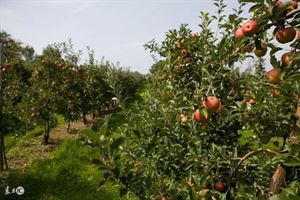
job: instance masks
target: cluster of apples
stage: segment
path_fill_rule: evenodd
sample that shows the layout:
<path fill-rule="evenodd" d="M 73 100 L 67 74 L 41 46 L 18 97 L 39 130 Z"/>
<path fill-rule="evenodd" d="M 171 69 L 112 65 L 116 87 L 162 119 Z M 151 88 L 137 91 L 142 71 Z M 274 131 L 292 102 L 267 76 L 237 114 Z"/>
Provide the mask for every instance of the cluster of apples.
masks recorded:
<path fill-rule="evenodd" d="M 215 112 L 220 113 L 224 109 L 224 105 L 222 105 L 220 101 L 217 97 L 213 96 L 208 96 L 203 100 L 202 105 L 203 103 L 203 108 L 201 109 L 199 109 L 198 105 L 196 105 L 195 110 L 192 116 L 192 119 L 197 122 L 207 122 L 210 118 L 212 113 Z M 187 122 L 189 119 L 190 118 L 186 115 L 182 113 L 179 117 L 180 122 L 183 123 Z"/>
<path fill-rule="evenodd" d="M 259 31 L 259 27 L 256 21 L 254 20 L 249 20 L 249 21 L 245 23 L 241 26 L 235 31 L 235 39 L 238 40 L 242 39 L 246 37 L 251 37 Z M 258 57 L 263 57 L 267 52 L 267 45 L 265 44 L 260 44 L 260 45 L 255 47 L 253 50 L 254 54 Z"/>
<path fill-rule="evenodd" d="M 274 68 L 272 69 L 266 73 L 266 75 L 270 83 L 274 84 L 278 84 L 280 81 L 281 74 L 281 70 L 278 68 Z M 280 95 L 280 91 L 274 88 L 272 88 L 271 92 L 271 96 L 275 97 Z"/>
<path fill-rule="evenodd" d="M 285 6 L 289 8 L 290 9 L 296 9 L 298 8 L 298 4 L 297 0 L 284 1 L 280 0 L 276 0 L 276 1 L 274 5 L 274 6 L 281 7 Z"/>
<path fill-rule="evenodd" d="M 246 37 L 251 37 L 259 31 L 259 27 L 258 23 L 254 20 L 249 20 L 241 26 L 235 31 L 235 39 L 238 40 L 242 39 Z M 280 25 L 280 27 L 276 28 L 275 31 L 275 37 L 278 42 L 282 44 L 284 44 L 293 41 L 295 38 L 297 33 L 295 29 L 292 27 L 285 27 L 284 25 Z M 284 2 L 280 0 L 277 0 L 274 5 L 276 7 L 285 7 L 288 9 L 294 9 L 298 8 L 298 4 L 297 0 L 291 0 L 288 2 Z M 253 53 L 258 57 L 262 57 L 266 55 L 268 49 L 266 44 L 263 43 L 253 49 Z M 298 39 L 300 39 L 300 32 L 298 32 Z"/>
<path fill-rule="evenodd" d="M 300 40 L 300 32 L 297 33 L 295 29 L 292 27 L 285 27 L 284 25 L 278 26 L 280 27 L 275 28 L 275 37 L 278 42 L 282 44 L 285 44 L 291 42 L 297 37 L 298 40 Z M 274 84 L 278 84 L 280 81 L 281 74 L 281 70 L 278 68 L 274 68 L 269 71 L 268 71 L 266 75 L 270 83 Z M 280 1 L 282 0 L 277 0 L 274 6 L 281 7 L 285 7 L 290 10 L 298 8 L 298 4 L 297 0 L 293 0 L 286 2 Z M 295 56 L 295 52 L 287 52 L 282 55 L 281 58 L 282 67 L 287 66 L 293 61 Z M 279 90 L 273 88 L 271 93 L 272 97 L 280 95 L 280 91 L 277 91 Z"/>
<path fill-rule="evenodd" d="M 182 63 L 187 64 L 191 62 L 192 60 L 190 56 L 190 52 L 189 50 L 185 45 L 186 40 L 195 40 L 198 36 L 198 34 L 194 32 L 189 35 L 189 36 L 184 39 L 175 41 L 175 47 L 178 49 L 180 49 L 180 56 L 177 57 L 177 62 L 184 62 Z M 176 68 L 180 68 L 179 64 L 178 66 L 177 64 Z"/>
<path fill-rule="evenodd" d="M 300 40 L 300 32 L 297 33 L 295 29 L 291 27 L 284 26 L 284 22 L 276 27 L 274 32 L 276 40 L 279 42 L 277 43 L 285 44 L 293 41 L 297 37 L 298 40 Z M 250 20 L 245 23 L 235 31 L 235 40 L 239 40 L 246 37 L 251 37 L 259 31 L 259 27 L 258 23 L 254 20 Z M 268 71 L 266 75 L 270 83 L 274 84 L 278 84 L 280 82 L 281 72 L 280 68 L 274 68 Z M 280 7 L 284 8 L 288 10 L 296 9 L 298 8 L 298 4 L 297 0 L 284 1 L 278 0 L 274 4 L 275 7 Z M 281 58 L 281 62 L 283 67 L 289 65 L 293 61 L 295 56 L 295 52 L 288 52 L 283 54 Z M 254 54 L 258 57 L 261 57 L 266 55 L 268 49 L 266 44 L 263 43 L 253 49 Z M 272 96 L 277 96 L 281 93 L 277 90 L 272 88 Z"/>
<path fill-rule="evenodd" d="M 207 96 L 203 101 L 202 103 L 204 107 L 208 112 L 207 111 L 207 115 L 200 109 L 196 109 L 194 113 L 193 114 L 193 119 L 197 122 L 207 122 L 210 118 L 211 114 L 214 112 L 221 112 L 224 108 L 224 106 L 223 106 L 218 98 L 214 96 Z"/>
<path fill-rule="evenodd" d="M 43 65 L 50 65 L 54 67 L 56 67 L 60 69 L 65 69 L 66 65 L 65 65 L 64 61 L 62 61 L 56 60 L 54 63 L 50 61 L 47 59 L 43 59 L 42 62 Z"/>

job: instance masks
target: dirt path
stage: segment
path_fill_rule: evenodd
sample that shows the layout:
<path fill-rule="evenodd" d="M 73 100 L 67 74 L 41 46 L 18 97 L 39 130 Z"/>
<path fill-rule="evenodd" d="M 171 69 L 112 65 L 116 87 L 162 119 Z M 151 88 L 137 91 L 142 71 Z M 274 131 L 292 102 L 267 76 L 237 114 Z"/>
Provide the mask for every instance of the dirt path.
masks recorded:
<path fill-rule="evenodd" d="M 49 144 L 44 146 L 42 143 L 42 139 L 43 135 L 38 136 L 33 138 L 26 139 L 21 141 L 7 153 L 7 159 L 9 167 L 9 171 L 14 170 L 22 169 L 26 167 L 31 164 L 34 159 L 43 159 L 48 158 L 50 154 L 64 139 L 69 138 L 78 138 L 80 130 L 85 129 L 86 125 L 79 121 L 77 122 L 71 122 L 71 129 L 70 133 L 67 133 L 67 124 L 59 125 L 56 127 L 51 129 L 50 133 Z"/>

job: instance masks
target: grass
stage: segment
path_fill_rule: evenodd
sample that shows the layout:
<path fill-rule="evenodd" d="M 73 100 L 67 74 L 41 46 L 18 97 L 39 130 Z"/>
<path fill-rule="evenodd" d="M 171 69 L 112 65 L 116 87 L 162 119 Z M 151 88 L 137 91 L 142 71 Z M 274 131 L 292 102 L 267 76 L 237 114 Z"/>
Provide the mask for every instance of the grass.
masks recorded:
<path fill-rule="evenodd" d="M 25 135 L 20 136 L 16 136 L 13 134 L 11 134 L 5 135 L 5 143 L 6 151 L 8 151 L 13 147 L 17 145 L 17 143 L 22 142 L 26 143 L 26 140 L 36 137 L 42 134 L 44 130 L 42 126 L 37 126 L 32 130 L 28 131 Z M 57 126 L 61 126 L 65 124 L 65 121 L 63 116 L 61 115 L 56 115 L 57 122 Z"/>
<path fill-rule="evenodd" d="M 105 186 L 99 189 L 98 185 L 103 179 L 104 172 L 98 169 L 98 166 L 92 163 L 93 158 L 101 158 L 99 150 L 97 147 L 92 148 L 91 146 L 84 144 L 83 139 L 89 138 L 94 141 L 99 139 L 99 135 L 88 127 L 87 129 L 82 130 L 78 139 L 64 139 L 62 143 L 45 159 L 35 158 L 31 158 L 29 154 L 25 156 L 30 158 L 31 162 L 30 166 L 20 170 L 12 171 L 6 174 L 0 174 L 0 199 L 44 200 L 87 200 L 91 199 L 110 200 L 117 200 L 121 199 L 125 200 L 136 199 L 130 195 L 120 198 L 119 191 L 120 186 L 115 183 L 109 182 L 105 184 Z M 32 131 L 24 136 L 10 151 L 11 154 L 25 155 L 27 152 L 21 149 L 23 145 L 30 145 L 30 142 L 38 135 L 39 129 L 37 126 L 37 129 Z M 16 194 L 4 195 L 4 191 L 7 186 L 11 189 L 20 186 L 24 187 L 25 191 L 24 195 L 20 196 Z M 119 113 L 114 113 L 111 118 L 110 124 L 110 128 L 115 128 L 122 123 L 123 116 Z"/>
<path fill-rule="evenodd" d="M 94 149 L 84 146 L 77 140 L 74 141 L 70 140 L 65 140 L 51 155 L 49 159 L 33 161 L 30 167 L 23 172 L 17 171 L 10 174 L 6 181 L 6 185 L 2 184 L 1 190 L 7 186 L 14 188 L 18 186 L 22 186 L 26 189 L 24 195 L 20 196 L 13 194 L 6 196 L 12 199 L 26 199 L 30 200 L 39 199 L 41 200 L 46 199 L 70 199 L 74 200 L 93 199 L 112 199 L 119 199 L 118 188 L 108 184 L 103 190 L 97 191 L 98 184 L 102 178 L 103 173 L 98 168 L 98 167 L 92 164 L 91 159 L 97 155 Z M 0 194 L 0 199 L 5 199 L 4 192 Z"/>

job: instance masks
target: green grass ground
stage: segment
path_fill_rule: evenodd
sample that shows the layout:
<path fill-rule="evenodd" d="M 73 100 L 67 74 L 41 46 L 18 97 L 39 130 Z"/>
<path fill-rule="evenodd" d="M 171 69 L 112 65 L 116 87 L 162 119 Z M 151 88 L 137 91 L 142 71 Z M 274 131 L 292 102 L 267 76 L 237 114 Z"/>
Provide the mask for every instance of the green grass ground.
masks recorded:
<path fill-rule="evenodd" d="M 78 140 L 73 141 L 71 140 L 65 140 L 56 150 L 51 153 L 51 158 L 44 160 L 37 160 L 33 162 L 31 166 L 26 169 L 22 172 L 18 171 L 11 173 L 6 180 L 6 184 L 11 188 L 15 188 L 18 186 L 24 187 L 25 191 L 24 195 L 20 196 L 12 194 L 3 197 L 4 191 L 2 188 L 1 200 L 2 198 L 11 199 L 26 199 L 30 200 L 39 199 L 71 199 L 75 200 L 92 199 L 118 199 L 118 188 L 115 188 L 111 185 L 107 185 L 102 191 L 97 191 L 98 182 L 102 179 L 102 174 L 95 165 L 92 164 L 91 159 L 98 153 L 87 146 L 82 146 Z M 5 189 L 6 185 L 2 184 L 3 188 Z"/>
<path fill-rule="evenodd" d="M 37 200 L 86 200 L 84 199 L 116 200 L 120 199 L 119 192 L 119 187 L 117 184 L 107 183 L 100 191 L 98 185 L 103 178 L 103 173 L 97 166 L 92 163 L 92 159 L 101 157 L 98 147 L 92 147 L 83 143 L 85 138 L 97 138 L 98 134 L 89 128 L 82 130 L 79 138 L 65 138 L 59 144 L 50 154 L 47 158 L 30 158 L 33 159 L 30 165 L 25 168 L 0 174 L 0 199 L 14 199 Z M 122 123 L 122 114 L 116 113 L 112 115 L 110 123 L 110 128 L 116 128 Z M 25 193 L 22 195 L 13 194 L 5 195 L 5 189 L 8 185 L 10 187 L 10 191 L 14 188 L 21 186 L 25 189 Z M 35 134 L 27 134 L 22 138 L 18 138 L 22 141 L 30 140 L 38 136 Z M 17 142 L 11 150 L 17 149 L 21 151 L 22 142 Z M 126 196 L 121 199 L 133 199 L 134 197 Z"/>

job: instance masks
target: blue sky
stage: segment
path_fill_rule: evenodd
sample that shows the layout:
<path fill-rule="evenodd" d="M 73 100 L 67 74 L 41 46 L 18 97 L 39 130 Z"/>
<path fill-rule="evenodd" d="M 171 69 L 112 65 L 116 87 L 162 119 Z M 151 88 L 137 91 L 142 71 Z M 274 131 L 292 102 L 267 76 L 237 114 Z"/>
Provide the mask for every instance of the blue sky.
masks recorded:
<path fill-rule="evenodd" d="M 112 62 L 120 62 L 121 66 L 126 67 L 143 73 L 147 73 L 149 68 L 154 62 L 148 51 L 144 50 L 144 44 L 154 38 L 158 41 L 162 40 L 166 32 L 170 29 L 176 28 L 185 22 L 194 31 L 198 31 L 199 17 L 200 11 L 204 11 L 214 13 L 216 9 L 211 0 L 123 0 L 60 0 L 0 0 L 0 29 L 8 32 L 15 38 L 26 44 L 33 46 L 37 53 L 41 53 L 43 48 L 52 43 L 57 42 L 63 42 L 71 38 L 74 44 L 76 50 L 86 50 L 86 45 L 95 50 L 95 56 L 99 61 L 103 56 L 108 60 Z M 228 5 L 226 11 L 230 13 L 232 8 L 237 8 L 239 4 L 237 0 L 224 0 L 224 4 Z"/>

